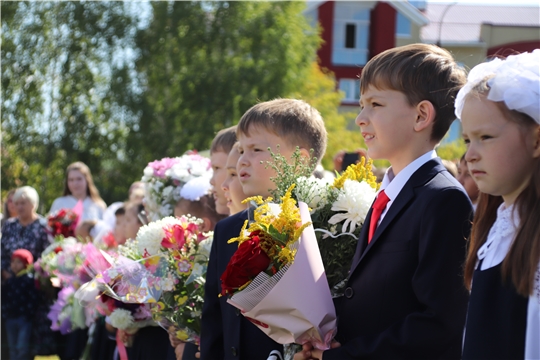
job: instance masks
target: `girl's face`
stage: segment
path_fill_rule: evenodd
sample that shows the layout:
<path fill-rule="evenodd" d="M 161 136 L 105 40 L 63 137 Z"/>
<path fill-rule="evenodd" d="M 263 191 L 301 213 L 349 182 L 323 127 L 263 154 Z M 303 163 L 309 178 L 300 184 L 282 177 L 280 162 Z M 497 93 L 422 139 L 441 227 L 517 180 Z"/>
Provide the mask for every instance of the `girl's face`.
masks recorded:
<path fill-rule="evenodd" d="M 244 194 L 242 186 L 237 175 L 236 165 L 240 156 L 239 151 L 235 148 L 233 148 L 230 153 L 227 160 L 226 167 L 227 172 L 227 176 L 225 180 L 221 186 L 224 192 L 231 215 L 239 212 L 246 209 L 246 205 L 241 202 L 248 197 Z"/>
<path fill-rule="evenodd" d="M 540 156 L 540 126 L 533 126 L 525 127 L 507 119 L 494 102 L 487 100 L 485 96 L 470 96 L 465 102 L 462 114 L 462 120 L 463 136 L 468 148 L 465 158 L 468 164 L 468 169 L 481 192 L 502 197 L 506 205 L 513 204 L 518 196 L 529 183 L 534 164 Z"/>
<path fill-rule="evenodd" d="M 67 184 L 68 182 L 68 188 L 73 196 L 80 199 L 86 197 L 87 193 L 87 182 L 83 174 L 78 170 L 71 170 L 68 174 Z"/>
<path fill-rule="evenodd" d="M 467 162 L 464 160 L 460 160 L 458 167 L 458 173 L 457 180 L 462 184 L 468 195 L 471 201 L 471 202 L 475 203 L 478 197 L 479 193 L 478 187 L 470 174 L 468 170 Z"/>

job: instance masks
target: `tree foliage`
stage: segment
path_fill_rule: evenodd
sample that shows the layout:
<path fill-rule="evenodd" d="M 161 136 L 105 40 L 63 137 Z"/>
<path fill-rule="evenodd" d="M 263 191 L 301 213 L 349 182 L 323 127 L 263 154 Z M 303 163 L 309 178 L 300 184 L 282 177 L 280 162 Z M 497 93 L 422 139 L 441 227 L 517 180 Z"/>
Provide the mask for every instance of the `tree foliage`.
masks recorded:
<path fill-rule="evenodd" d="M 137 46 L 141 53 L 136 62 L 136 68 L 142 79 L 143 91 L 140 96 L 133 96 L 132 109 L 136 109 L 139 117 L 138 125 L 128 135 L 128 155 L 139 159 L 138 165 L 142 168 L 146 162 L 166 156 L 177 156 L 189 149 L 204 149 L 208 148 L 216 132 L 225 127 L 235 124 L 246 110 L 257 102 L 285 96 L 297 89 L 305 80 L 319 43 L 315 29 L 311 28 L 302 13 L 305 4 L 301 2 L 152 2 L 153 17 L 148 28 L 140 30 L 137 36 Z"/>
<path fill-rule="evenodd" d="M 106 164 L 117 161 L 117 152 L 122 145 L 125 130 L 121 120 L 121 111 L 115 108 L 110 89 L 110 79 L 115 67 L 123 66 L 122 61 L 116 58 L 123 48 L 130 45 L 125 41 L 134 19 L 126 14 L 126 9 L 122 2 L 2 2 L 2 125 L 3 131 L 2 154 L 2 188 L 4 192 L 22 184 L 34 186 L 40 195 L 42 202 L 41 212 L 45 212 L 54 198 L 61 195 L 65 166 L 74 161 L 84 161 L 93 172 L 97 184 L 106 197 L 114 194 L 114 167 Z"/>

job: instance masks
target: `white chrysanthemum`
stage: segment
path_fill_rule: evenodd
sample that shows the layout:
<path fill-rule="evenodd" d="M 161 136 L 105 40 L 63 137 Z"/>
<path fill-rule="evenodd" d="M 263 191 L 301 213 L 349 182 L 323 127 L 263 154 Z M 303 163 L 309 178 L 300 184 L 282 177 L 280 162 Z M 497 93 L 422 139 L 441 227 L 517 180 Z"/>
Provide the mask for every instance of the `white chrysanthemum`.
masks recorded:
<path fill-rule="evenodd" d="M 364 221 L 376 194 L 374 189 L 364 181 L 360 182 L 347 179 L 344 183 L 342 191 L 330 210 L 343 212 L 332 216 L 329 220 L 329 224 L 336 224 L 345 221 L 342 227 L 342 232 L 354 232 L 357 226 L 361 225 Z"/>
<path fill-rule="evenodd" d="M 118 329 L 124 330 L 134 326 L 134 319 L 129 310 L 123 309 L 115 309 L 109 316 L 110 324 L 114 327 Z"/>
<path fill-rule="evenodd" d="M 212 187 L 210 183 L 210 178 L 205 176 L 203 177 L 196 177 L 187 182 L 181 189 L 180 194 L 181 197 L 191 201 L 198 201 L 203 196 L 209 193 L 209 192 Z"/>
<path fill-rule="evenodd" d="M 143 226 L 138 231 L 136 239 L 138 244 L 138 249 L 141 254 L 145 254 L 145 250 L 150 255 L 156 255 L 159 251 L 161 246 L 161 242 L 165 235 L 160 221 L 156 221 Z"/>
<path fill-rule="evenodd" d="M 313 213 L 317 209 L 321 208 L 325 206 L 328 200 L 329 182 L 325 179 L 318 179 L 314 177 L 298 177 L 296 186 L 294 190 L 298 200 L 304 202 L 311 208 Z"/>

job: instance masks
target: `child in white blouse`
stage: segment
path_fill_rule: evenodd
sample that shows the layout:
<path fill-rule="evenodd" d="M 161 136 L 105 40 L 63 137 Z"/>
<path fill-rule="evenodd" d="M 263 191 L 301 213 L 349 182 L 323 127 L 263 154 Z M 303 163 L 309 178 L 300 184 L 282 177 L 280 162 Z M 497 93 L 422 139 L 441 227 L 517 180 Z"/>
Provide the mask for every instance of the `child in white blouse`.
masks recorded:
<path fill-rule="evenodd" d="M 471 70 L 466 86 L 459 93 L 456 102 L 456 114 L 462 121 L 463 135 L 468 148 L 465 158 L 468 164 L 468 169 L 481 191 L 473 225 L 465 271 L 465 283 L 471 290 L 463 347 L 463 359 L 540 359 L 540 224 L 538 217 L 540 210 L 540 49 L 533 52 L 510 56 L 505 60 L 497 59 L 477 66 Z"/>

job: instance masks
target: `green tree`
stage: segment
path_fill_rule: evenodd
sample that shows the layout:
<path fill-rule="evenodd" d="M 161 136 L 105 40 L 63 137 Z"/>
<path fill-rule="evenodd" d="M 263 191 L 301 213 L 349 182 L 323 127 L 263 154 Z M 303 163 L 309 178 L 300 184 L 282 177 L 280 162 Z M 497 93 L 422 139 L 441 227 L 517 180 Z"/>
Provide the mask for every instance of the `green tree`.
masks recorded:
<path fill-rule="evenodd" d="M 244 112 L 257 102 L 285 96 L 300 88 L 307 78 L 319 43 L 317 31 L 310 26 L 302 13 L 305 4 L 301 2 L 220 2 L 205 3 L 195 2 L 152 2 L 153 17 L 148 28 L 141 29 L 137 36 L 137 47 L 140 55 L 136 62 L 136 69 L 142 80 L 143 92 L 130 99 L 137 123 L 128 136 L 127 154 L 130 159 L 135 159 L 126 172 L 135 170 L 140 174 L 145 164 L 150 161 L 167 156 L 177 156 L 189 149 L 207 149 L 218 130 L 236 123 Z"/>
<path fill-rule="evenodd" d="M 106 200 L 115 196 L 115 184 L 119 178 L 112 164 L 116 161 L 126 132 L 121 110 L 116 107 L 110 88 L 110 79 L 113 73 L 125 66 L 122 56 L 125 48 L 129 46 L 130 30 L 133 34 L 134 19 L 123 2 L 1 2 L 2 20 L 2 161 L 2 191 L 21 185 L 30 185 L 36 188 L 41 198 L 41 212 L 47 211 L 53 199 L 61 194 L 65 166 L 74 161 L 83 161 L 91 168 L 96 182 Z"/>

